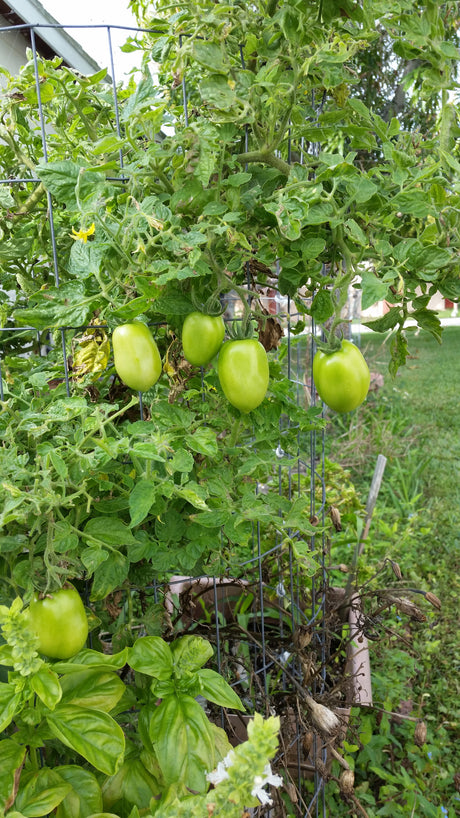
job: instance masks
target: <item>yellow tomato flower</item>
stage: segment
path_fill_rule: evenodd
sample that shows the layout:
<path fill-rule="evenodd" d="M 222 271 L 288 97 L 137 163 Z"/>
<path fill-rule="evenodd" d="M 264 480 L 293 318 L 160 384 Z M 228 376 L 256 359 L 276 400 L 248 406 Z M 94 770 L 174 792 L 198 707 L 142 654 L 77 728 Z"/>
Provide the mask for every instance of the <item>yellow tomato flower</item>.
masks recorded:
<path fill-rule="evenodd" d="M 73 228 L 72 229 L 71 238 L 81 240 L 86 244 L 88 237 L 95 233 L 95 223 L 93 222 L 87 230 L 81 229 L 77 231 Z"/>

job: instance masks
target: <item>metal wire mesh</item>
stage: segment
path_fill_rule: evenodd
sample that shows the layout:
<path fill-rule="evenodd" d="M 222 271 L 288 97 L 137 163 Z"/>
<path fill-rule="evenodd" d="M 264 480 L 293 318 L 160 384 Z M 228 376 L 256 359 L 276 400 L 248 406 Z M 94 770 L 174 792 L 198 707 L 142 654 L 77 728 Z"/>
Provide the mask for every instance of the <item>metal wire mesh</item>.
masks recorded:
<path fill-rule="evenodd" d="M 328 648 L 326 630 L 326 602 L 325 535 L 313 536 L 309 546 L 323 566 L 320 574 L 308 581 L 298 568 L 290 550 L 286 561 L 283 542 L 278 538 L 269 550 L 264 550 L 262 523 L 254 522 L 252 530 L 252 555 L 240 565 L 240 575 L 233 578 L 205 577 L 172 577 L 167 586 L 155 581 L 143 591 L 165 605 L 174 628 L 203 634 L 214 643 L 217 669 L 232 681 L 248 708 L 269 715 L 274 707 L 273 691 L 297 691 L 302 686 L 303 672 L 298 660 L 290 661 L 292 640 L 299 633 L 310 632 L 320 668 L 313 682 L 313 693 L 321 695 L 326 691 Z M 328 753 L 317 733 L 311 736 L 311 747 L 305 749 L 310 730 L 293 706 L 285 710 L 278 766 L 284 767 L 293 797 L 292 806 L 297 816 L 327 815 L 324 772 Z M 309 491 L 311 520 L 325 521 L 324 437 L 313 430 L 308 437 L 297 435 L 297 451 L 287 453 L 282 450 L 281 439 L 273 442 L 273 477 L 271 485 L 256 485 L 254 492 L 285 492 L 291 501 Z M 311 372 L 314 342 L 302 346 L 292 343 L 291 322 L 297 319 L 294 306 L 288 298 L 283 305 L 277 304 L 277 319 L 284 323 L 287 342 L 287 373 L 300 405 L 316 401 Z M 48 157 L 48 135 L 41 97 L 36 41 L 41 27 L 26 24 L 15 28 L 29 34 L 34 63 L 37 93 L 37 119 L 41 133 L 43 161 Z M 110 26 L 100 26 L 101 39 L 105 36 L 109 52 L 114 126 L 118 137 L 122 131 L 119 112 L 119 96 Z M 33 327 L 14 327 L 7 325 L 1 332 L 17 336 L 26 354 L 28 345 L 39 342 L 43 356 L 50 350 L 46 338 Z M 212 714 L 237 742 L 245 737 L 245 722 L 220 710 Z M 54 200 L 47 194 L 53 273 L 56 286 L 60 285 L 58 250 L 54 226 Z M 59 331 L 66 391 L 70 396 L 71 386 L 67 361 L 69 340 L 75 332 L 88 327 L 61 327 Z M 31 174 L 28 178 L 1 178 L 0 184 L 35 186 L 41 181 Z M 187 79 L 185 75 L 182 80 L 184 118 L 186 125 L 190 120 Z M 259 807 L 253 815 L 281 816 L 283 807 L 280 800 L 274 808 Z M 119 180 L 124 178 L 123 155 L 119 154 Z M 0 397 L 4 398 L 0 357 Z M 139 413 L 143 417 L 142 396 L 139 394 Z M 0 28 L 0 36 L 13 29 Z M 289 143 L 287 161 L 292 157 Z"/>

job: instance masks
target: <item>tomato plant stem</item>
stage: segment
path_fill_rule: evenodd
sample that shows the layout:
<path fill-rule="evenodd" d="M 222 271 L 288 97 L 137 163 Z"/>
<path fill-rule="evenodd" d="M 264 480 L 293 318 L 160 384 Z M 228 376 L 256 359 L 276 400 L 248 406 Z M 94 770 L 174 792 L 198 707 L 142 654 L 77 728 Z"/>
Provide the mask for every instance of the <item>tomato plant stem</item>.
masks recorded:
<path fill-rule="evenodd" d="M 268 165 L 277 169 L 287 177 L 290 173 L 290 165 L 282 159 L 269 152 L 261 150 L 262 151 L 251 151 L 240 154 L 236 157 L 237 161 L 242 164 L 256 162 Z"/>
<path fill-rule="evenodd" d="M 100 427 L 101 435 L 104 426 L 109 423 L 111 423 L 118 417 L 126 413 L 129 409 L 138 404 L 138 396 L 132 396 L 131 400 L 124 406 L 119 410 L 113 414 L 102 420 Z M 90 441 L 94 442 L 94 430 L 90 431 L 81 442 L 79 447 L 80 449 L 86 444 Z"/>
<path fill-rule="evenodd" d="M 236 444 L 237 440 L 242 422 L 242 416 L 240 415 L 234 422 L 232 426 L 231 433 L 229 440 L 229 445 L 232 449 Z"/>

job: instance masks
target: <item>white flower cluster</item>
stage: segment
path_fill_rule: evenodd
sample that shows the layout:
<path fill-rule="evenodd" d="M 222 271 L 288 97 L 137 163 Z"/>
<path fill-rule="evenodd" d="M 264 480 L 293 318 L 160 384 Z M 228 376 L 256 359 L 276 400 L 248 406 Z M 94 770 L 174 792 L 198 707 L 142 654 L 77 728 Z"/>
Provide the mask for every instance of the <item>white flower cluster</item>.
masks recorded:
<path fill-rule="evenodd" d="M 206 774 L 206 778 L 209 782 L 215 786 L 225 779 L 230 778 L 226 768 L 232 765 L 234 760 L 235 754 L 232 749 L 223 760 L 218 763 L 216 770 L 213 771 Z"/>
<path fill-rule="evenodd" d="M 254 781 L 254 786 L 251 792 L 251 795 L 258 798 L 263 805 L 271 805 L 273 801 L 263 787 L 270 785 L 276 787 L 282 786 L 283 780 L 279 775 L 272 773 L 270 762 L 266 764 L 262 776 L 255 776 Z"/>
<path fill-rule="evenodd" d="M 270 806 L 273 802 L 269 795 L 264 788 L 268 785 L 278 787 L 282 785 L 283 779 L 278 775 L 272 772 L 270 763 L 267 763 L 263 771 L 262 775 L 255 775 L 253 783 L 253 787 L 251 791 L 251 795 L 258 798 L 261 804 Z M 229 777 L 227 770 L 233 764 L 235 757 L 234 751 L 230 751 L 224 759 L 218 763 L 217 768 L 213 771 L 206 774 L 207 780 L 215 786 Z"/>

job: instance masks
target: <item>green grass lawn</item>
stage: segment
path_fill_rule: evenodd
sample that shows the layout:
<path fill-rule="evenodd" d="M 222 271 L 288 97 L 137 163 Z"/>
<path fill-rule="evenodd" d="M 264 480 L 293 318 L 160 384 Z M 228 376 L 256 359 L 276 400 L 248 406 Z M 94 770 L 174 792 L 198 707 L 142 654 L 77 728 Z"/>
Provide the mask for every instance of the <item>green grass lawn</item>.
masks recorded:
<path fill-rule="evenodd" d="M 378 454 L 383 453 L 388 459 L 363 563 L 378 564 L 387 554 L 400 563 L 405 583 L 434 593 L 442 602 L 442 611 L 433 611 L 420 596 L 420 608 L 427 613 L 427 623 L 410 625 L 409 638 L 412 646 L 406 663 L 396 643 L 383 643 L 375 648 L 376 696 L 395 709 L 400 698 L 412 701 L 411 713 L 424 719 L 429 729 L 425 747 L 419 750 L 410 744 L 411 726 L 409 721 L 405 727 L 391 726 L 393 760 L 388 762 L 395 775 L 404 759 L 418 783 L 419 800 L 414 815 L 460 815 L 460 796 L 455 786 L 460 754 L 460 655 L 459 635 L 460 499 L 460 326 L 444 329 L 442 345 L 425 332 L 409 335 L 410 358 L 393 380 L 388 371 L 391 338 L 379 335 L 362 335 L 361 347 L 372 371 L 384 374 L 384 385 L 371 393 L 363 407 L 348 416 L 332 416 L 327 435 L 331 456 L 348 468 L 364 502 Z M 423 798 L 428 799 L 440 812 L 422 806 Z M 382 805 L 370 815 L 390 815 Z M 403 808 L 395 808 L 393 815 L 407 815 Z"/>
<path fill-rule="evenodd" d="M 363 336 L 362 349 L 372 368 L 384 374 L 385 382 L 382 395 L 398 404 L 406 420 L 406 430 L 413 428 L 419 435 L 418 446 L 420 453 L 431 457 L 430 466 L 425 473 L 426 484 L 425 489 L 426 495 L 439 512 L 447 512 L 452 522 L 456 521 L 458 535 L 460 507 L 460 326 L 444 329 L 441 345 L 432 336 L 424 332 L 410 338 L 410 356 L 405 367 L 400 369 L 394 380 L 387 371 L 389 356 L 389 341 L 382 341 L 380 337 Z M 443 509 L 438 506 L 444 500 L 447 506 Z"/>

